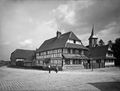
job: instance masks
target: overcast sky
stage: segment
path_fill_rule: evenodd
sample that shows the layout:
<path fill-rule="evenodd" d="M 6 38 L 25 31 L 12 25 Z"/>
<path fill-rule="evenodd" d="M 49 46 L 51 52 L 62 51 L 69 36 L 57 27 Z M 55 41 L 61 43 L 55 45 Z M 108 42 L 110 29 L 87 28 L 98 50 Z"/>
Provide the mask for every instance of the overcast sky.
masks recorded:
<path fill-rule="evenodd" d="M 98 38 L 98 42 L 101 39 L 107 43 L 108 40 L 112 40 L 113 42 L 116 38 L 120 37 L 120 0 L 0 0 L 0 59 L 9 60 L 10 54 L 12 52 L 17 48 L 21 49 L 29 49 L 34 50 L 40 46 L 44 41 L 45 40 L 56 36 L 56 31 L 58 30 L 64 33 L 69 31 L 73 31 L 83 43 L 84 45 L 88 45 L 88 39 L 90 35 L 92 29 L 93 23 L 95 27 L 95 33 Z"/>

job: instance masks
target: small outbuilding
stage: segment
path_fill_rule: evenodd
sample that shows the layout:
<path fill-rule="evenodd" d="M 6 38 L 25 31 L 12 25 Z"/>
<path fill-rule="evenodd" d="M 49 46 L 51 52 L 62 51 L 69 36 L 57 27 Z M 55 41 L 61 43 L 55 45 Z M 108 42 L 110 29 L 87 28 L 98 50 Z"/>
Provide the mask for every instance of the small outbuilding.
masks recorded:
<path fill-rule="evenodd" d="M 25 66 L 29 67 L 33 65 L 35 57 L 35 50 L 28 50 L 20 49 L 16 49 L 15 51 L 11 53 L 11 58 L 10 56 L 11 61 L 11 65 L 21 66 Z"/>

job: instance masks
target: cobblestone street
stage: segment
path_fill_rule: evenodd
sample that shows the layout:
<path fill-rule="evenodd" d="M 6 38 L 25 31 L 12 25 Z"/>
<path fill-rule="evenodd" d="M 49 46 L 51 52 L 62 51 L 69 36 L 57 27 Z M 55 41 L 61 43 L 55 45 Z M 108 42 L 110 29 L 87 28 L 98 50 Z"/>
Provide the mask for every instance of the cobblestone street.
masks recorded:
<path fill-rule="evenodd" d="M 62 90 L 81 91 L 105 91 L 109 89 L 109 91 L 119 91 L 120 89 L 120 69 L 118 68 L 112 67 L 114 68 L 105 68 L 97 69 L 93 71 L 89 70 L 73 71 L 64 71 L 56 73 L 53 70 L 49 75 L 48 71 L 35 70 L 31 69 L 22 69 L 12 68 L 8 68 L 4 66 L 0 68 L 0 91 L 4 91 L 9 90 L 9 91 L 18 90 L 51 90 L 53 91 L 60 90 L 64 91 Z"/>

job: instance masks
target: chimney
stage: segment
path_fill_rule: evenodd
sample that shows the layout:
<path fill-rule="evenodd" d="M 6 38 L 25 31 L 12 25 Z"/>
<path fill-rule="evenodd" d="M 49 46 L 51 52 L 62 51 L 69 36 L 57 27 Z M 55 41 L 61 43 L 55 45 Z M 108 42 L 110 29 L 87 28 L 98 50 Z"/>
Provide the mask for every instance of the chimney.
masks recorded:
<path fill-rule="evenodd" d="M 61 35 L 61 32 L 57 31 L 57 37 L 58 39 Z"/>

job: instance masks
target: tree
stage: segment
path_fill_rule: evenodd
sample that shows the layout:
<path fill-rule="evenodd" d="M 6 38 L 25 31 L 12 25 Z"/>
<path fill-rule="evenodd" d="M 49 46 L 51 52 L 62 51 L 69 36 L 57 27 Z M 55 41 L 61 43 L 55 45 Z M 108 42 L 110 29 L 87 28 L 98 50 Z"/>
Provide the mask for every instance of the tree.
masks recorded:
<path fill-rule="evenodd" d="M 111 48 L 113 44 L 113 43 L 110 39 L 108 42 L 108 44 Z"/>
<path fill-rule="evenodd" d="M 114 55 L 116 58 L 115 64 L 116 66 L 120 66 L 120 38 L 117 38 L 115 41 L 115 42 L 112 47 L 114 54 Z"/>
<path fill-rule="evenodd" d="M 109 39 L 108 44 L 112 44 L 112 41 L 110 40 Z"/>
<path fill-rule="evenodd" d="M 101 39 L 100 38 L 99 45 L 99 46 L 103 46 L 104 44 L 103 40 Z"/>

